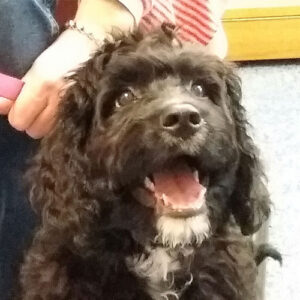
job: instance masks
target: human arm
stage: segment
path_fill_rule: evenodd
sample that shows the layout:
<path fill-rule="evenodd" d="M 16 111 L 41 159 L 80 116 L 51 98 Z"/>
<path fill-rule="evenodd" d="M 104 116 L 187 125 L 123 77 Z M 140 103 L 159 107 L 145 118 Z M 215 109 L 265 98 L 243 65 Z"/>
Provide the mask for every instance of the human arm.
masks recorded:
<path fill-rule="evenodd" d="M 53 125 L 61 93 L 66 86 L 64 78 L 67 73 L 75 69 L 82 63 L 88 59 L 97 47 L 96 43 L 85 35 L 75 30 L 68 29 L 59 36 L 57 40 L 36 59 L 31 68 L 26 74 L 23 79 L 25 84 L 19 96 L 15 102 L 2 98 L 0 101 L 0 114 L 7 115 L 11 125 L 18 130 L 24 131 L 33 138 L 39 138 L 43 136 L 50 130 Z M 86 32 L 91 33 L 99 41 L 104 40 L 106 32 L 110 31 L 112 27 L 117 27 L 123 30 L 130 30 L 134 25 L 134 18 L 124 6 L 116 0 L 81 0 L 75 18 L 78 25 L 84 27 Z"/>

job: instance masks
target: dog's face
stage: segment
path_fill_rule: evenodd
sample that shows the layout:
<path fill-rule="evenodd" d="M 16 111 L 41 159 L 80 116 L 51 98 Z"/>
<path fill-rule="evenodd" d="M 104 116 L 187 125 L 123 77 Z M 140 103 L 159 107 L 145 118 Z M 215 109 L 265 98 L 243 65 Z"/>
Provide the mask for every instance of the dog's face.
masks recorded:
<path fill-rule="evenodd" d="M 218 68 L 222 63 L 216 58 L 182 48 L 159 48 L 148 51 L 138 49 L 113 56 L 106 66 L 100 81 L 96 104 L 96 115 L 91 147 L 101 166 L 101 170 L 105 169 L 112 189 L 121 194 L 129 194 L 142 205 L 152 208 L 158 233 L 164 243 L 175 245 L 179 243 L 201 242 L 210 231 L 209 210 L 214 206 L 208 203 L 211 192 L 226 176 L 227 182 L 226 190 L 233 188 L 233 178 L 228 179 L 239 158 L 237 147 L 236 134 L 225 81 Z"/>
<path fill-rule="evenodd" d="M 247 153 L 251 141 L 246 134 L 244 126 L 243 111 L 239 103 L 239 87 L 238 80 L 233 73 L 232 68 L 215 57 L 205 54 L 198 49 L 178 45 L 174 46 L 169 38 L 155 36 L 140 40 L 126 41 L 107 45 L 89 61 L 87 65 L 73 76 L 75 83 L 65 97 L 57 127 L 49 138 L 50 144 L 57 139 L 61 141 L 63 151 L 69 152 L 68 157 L 81 157 L 71 171 L 73 178 L 79 168 L 84 180 L 88 182 L 89 189 L 93 189 L 91 182 L 102 181 L 100 193 L 110 196 L 119 208 L 133 203 L 136 208 L 131 214 L 147 209 L 146 225 L 131 230 L 141 231 L 147 226 L 154 228 L 154 235 L 149 238 L 172 247 L 181 244 L 200 243 L 209 233 L 220 229 L 228 220 L 232 212 L 239 223 L 239 214 L 244 214 L 249 224 L 253 221 L 253 203 L 247 203 L 253 184 L 252 176 L 254 153 Z M 249 159 L 245 170 L 239 166 L 244 156 Z M 238 209 L 240 201 L 246 202 Z M 141 237 L 142 232 L 135 234 Z M 85 168 L 77 167 L 85 164 Z M 83 187 L 86 193 L 87 187 Z"/>

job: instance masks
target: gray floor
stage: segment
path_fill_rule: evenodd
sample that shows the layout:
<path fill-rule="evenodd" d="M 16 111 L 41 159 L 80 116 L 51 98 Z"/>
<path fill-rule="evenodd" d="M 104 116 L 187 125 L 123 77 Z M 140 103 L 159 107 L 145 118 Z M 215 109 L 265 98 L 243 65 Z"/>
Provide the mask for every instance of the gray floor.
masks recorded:
<path fill-rule="evenodd" d="M 244 103 L 248 111 L 248 115 L 254 128 L 254 135 L 260 147 L 269 179 L 269 186 L 274 204 L 272 217 L 268 226 L 268 240 L 280 250 L 284 259 L 282 268 L 269 258 L 266 264 L 266 271 L 265 300 L 300 300 L 300 294 L 300 175 L 300 61 L 280 61 L 274 62 L 251 64 L 241 67 L 240 72 L 243 81 Z"/>

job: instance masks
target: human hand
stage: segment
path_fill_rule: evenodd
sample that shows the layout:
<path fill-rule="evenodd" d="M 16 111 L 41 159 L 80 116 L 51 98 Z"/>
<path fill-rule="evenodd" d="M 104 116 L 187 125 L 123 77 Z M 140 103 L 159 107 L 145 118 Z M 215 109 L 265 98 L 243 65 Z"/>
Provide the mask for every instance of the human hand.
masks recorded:
<path fill-rule="evenodd" d="M 59 37 L 57 41 L 41 54 L 34 63 L 32 67 L 23 78 L 25 84 L 20 94 L 15 102 L 0 97 L 0 114 L 7 115 L 10 123 L 16 130 L 24 131 L 30 136 L 34 138 L 40 138 L 46 134 L 50 130 L 53 125 L 59 101 L 66 87 L 66 82 L 64 78 L 67 73 L 75 69 L 82 63 L 88 59 L 96 47 L 96 44 L 80 33 L 72 30 L 68 30 Z"/>
<path fill-rule="evenodd" d="M 13 104 L 13 101 L 2 97 L 0 97 L 0 115 L 7 115 Z"/>
<path fill-rule="evenodd" d="M 64 90 L 67 88 L 66 83 L 64 79 L 66 74 L 75 69 L 82 63 L 87 60 L 97 47 L 96 43 L 83 34 L 75 30 L 70 29 L 61 34 L 55 43 L 51 46 L 39 56 L 23 79 L 25 84 L 19 96 L 15 102 L 10 101 L 7 99 L 0 99 L 0 114 L 8 115 L 8 119 L 11 125 L 18 130 L 24 131 L 30 136 L 34 138 L 41 138 L 50 130 L 54 123 L 58 105 Z M 134 26 L 135 22 L 134 18 L 126 8 L 116 0 L 81 0 L 75 17 L 76 21 L 83 25 L 86 30 L 94 35 L 98 41 L 105 38 L 106 32 L 110 32 L 113 27 L 123 30 L 131 30 Z"/>
<path fill-rule="evenodd" d="M 21 91 L 24 84 L 24 82 L 14 77 L 1 73 L 0 74 L 0 112 L 2 112 L 2 114 L 7 114 L 9 111 L 12 101 L 8 101 L 7 99 L 14 100 L 17 98 Z"/>

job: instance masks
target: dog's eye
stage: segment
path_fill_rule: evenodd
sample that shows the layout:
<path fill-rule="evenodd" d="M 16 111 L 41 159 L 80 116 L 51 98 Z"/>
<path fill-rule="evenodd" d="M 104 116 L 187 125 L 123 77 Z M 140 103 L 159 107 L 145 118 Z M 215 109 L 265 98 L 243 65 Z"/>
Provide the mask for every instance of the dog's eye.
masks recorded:
<path fill-rule="evenodd" d="M 198 83 L 193 83 L 191 87 L 191 90 L 196 96 L 201 97 L 205 96 L 205 94 L 202 86 Z"/>
<path fill-rule="evenodd" d="M 125 90 L 116 100 L 116 107 L 120 107 L 128 104 L 136 99 L 136 97 L 134 93 L 131 90 L 127 89 L 129 90 Z"/>

